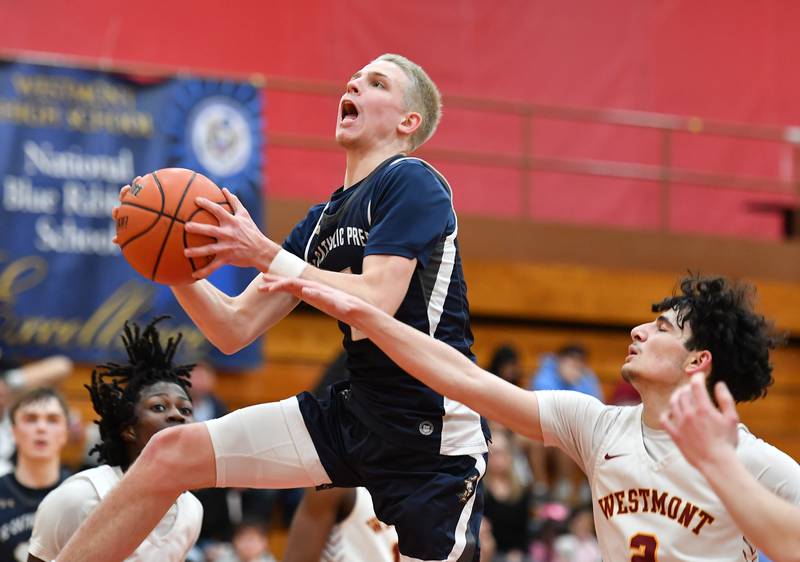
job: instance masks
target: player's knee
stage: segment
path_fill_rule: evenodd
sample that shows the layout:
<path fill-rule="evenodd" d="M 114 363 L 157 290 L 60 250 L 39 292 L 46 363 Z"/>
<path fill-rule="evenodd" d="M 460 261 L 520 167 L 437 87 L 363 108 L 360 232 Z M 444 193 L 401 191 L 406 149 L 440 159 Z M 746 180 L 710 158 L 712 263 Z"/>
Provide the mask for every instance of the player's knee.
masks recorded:
<path fill-rule="evenodd" d="M 181 492 L 191 489 L 213 486 L 214 482 L 213 469 L 209 475 L 209 453 L 213 461 L 213 452 L 207 451 L 207 431 L 205 438 L 202 432 L 207 430 L 200 424 L 181 425 L 165 429 L 152 436 L 136 463 L 142 465 L 142 469 L 148 472 L 153 479 L 153 485 L 166 491 Z"/>

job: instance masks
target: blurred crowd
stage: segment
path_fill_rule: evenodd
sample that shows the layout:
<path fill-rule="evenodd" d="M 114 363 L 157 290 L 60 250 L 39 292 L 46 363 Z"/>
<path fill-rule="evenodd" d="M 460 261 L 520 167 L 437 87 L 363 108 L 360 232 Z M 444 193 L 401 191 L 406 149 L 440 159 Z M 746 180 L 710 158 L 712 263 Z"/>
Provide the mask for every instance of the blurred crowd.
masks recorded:
<path fill-rule="evenodd" d="M 489 562 L 599 562 L 601 558 L 594 530 L 590 490 L 583 474 L 573 460 L 559 449 L 549 447 L 516 434 L 501 426 L 493 424 L 489 461 L 484 481 L 486 498 L 482 536 L 482 560 Z M 590 367 L 588 351 L 578 343 L 569 343 L 554 351 L 539 357 L 538 368 L 532 373 L 525 372 L 517 349 L 511 345 L 502 345 L 494 351 L 487 370 L 515 385 L 533 390 L 572 390 L 592 395 L 603 402 L 604 396 L 598 377 Z M 625 403 L 635 402 L 639 396 L 631 389 L 614 389 L 614 396 Z"/>

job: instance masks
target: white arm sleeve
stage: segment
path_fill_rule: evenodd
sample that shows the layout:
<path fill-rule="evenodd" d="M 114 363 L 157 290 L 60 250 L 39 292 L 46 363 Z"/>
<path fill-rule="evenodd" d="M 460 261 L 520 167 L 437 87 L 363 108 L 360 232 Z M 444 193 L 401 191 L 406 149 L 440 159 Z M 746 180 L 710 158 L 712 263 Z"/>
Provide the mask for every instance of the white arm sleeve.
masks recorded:
<path fill-rule="evenodd" d="M 539 404 L 540 418 L 545 445 L 558 447 L 565 451 L 587 475 L 593 465 L 593 461 L 604 437 L 615 417 L 607 414 L 616 408 L 606 406 L 594 397 L 579 392 L 555 390 L 557 391 L 537 391 L 536 396 Z"/>
<path fill-rule="evenodd" d="M 47 561 L 55 559 L 68 540 L 99 502 L 94 488 L 88 480 L 79 478 L 69 480 L 48 494 L 41 503 L 36 512 L 32 534 L 29 544 L 29 553 L 39 559 Z"/>

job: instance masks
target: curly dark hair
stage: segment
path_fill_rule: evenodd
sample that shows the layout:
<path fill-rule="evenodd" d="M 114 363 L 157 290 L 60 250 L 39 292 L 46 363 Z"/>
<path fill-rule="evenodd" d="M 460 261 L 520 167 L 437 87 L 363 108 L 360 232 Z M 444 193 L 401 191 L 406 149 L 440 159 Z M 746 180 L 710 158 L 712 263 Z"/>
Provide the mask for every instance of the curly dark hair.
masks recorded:
<path fill-rule="evenodd" d="M 710 391 L 718 381 L 724 381 L 737 402 L 754 400 L 766 395 L 767 389 L 773 382 L 770 351 L 783 342 L 784 338 L 775 332 L 772 323 L 753 311 L 755 289 L 747 284 L 729 281 L 721 277 L 705 278 L 692 273 L 680 281 L 680 293 L 652 305 L 653 312 L 660 312 L 670 309 L 676 310 L 678 327 L 682 328 L 688 322 L 691 328 L 692 335 L 685 345 L 688 350 L 708 350 L 712 356 L 712 369 L 706 381 Z"/>
<path fill-rule="evenodd" d="M 94 422 L 99 426 L 101 442 L 91 449 L 90 454 L 97 453 L 100 462 L 125 468 L 131 463 L 121 433 L 136 422 L 135 408 L 143 389 L 159 382 L 175 383 L 186 391 L 190 386 L 190 373 L 194 365 L 173 365 L 173 358 L 183 335 L 179 333 L 176 338 L 169 337 L 166 347 L 162 346 L 156 324 L 168 316 L 161 316 L 154 319 L 142 330 L 133 322 L 126 322 L 122 338 L 128 357 L 128 363 L 109 362 L 100 365 L 92 372 L 90 385 L 83 385 L 88 389 L 95 412 L 101 417 Z"/>

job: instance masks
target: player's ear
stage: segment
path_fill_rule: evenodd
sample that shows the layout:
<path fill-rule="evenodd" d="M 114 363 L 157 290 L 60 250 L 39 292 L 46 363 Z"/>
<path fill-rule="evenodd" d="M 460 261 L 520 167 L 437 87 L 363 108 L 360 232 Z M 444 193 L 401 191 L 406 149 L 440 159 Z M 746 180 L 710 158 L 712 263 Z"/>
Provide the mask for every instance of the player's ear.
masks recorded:
<path fill-rule="evenodd" d="M 409 136 L 415 132 L 418 129 L 422 122 L 422 118 L 420 114 L 416 112 L 408 112 L 398 126 L 398 131 L 404 134 Z"/>
<path fill-rule="evenodd" d="M 687 366 L 687 371 L 690 376 L 695 373 L 702 372 L 708 375 L 710 374 L 712 365 L 712 355 L 710 351 L 707 350 L 693 351 L 689 364 Z"/>
<path fill-rule="evenodd" d="M 131 443 L 135 442 L 135 431 L 133 425 L 128 425 L 122 430 L 121 435 L 122 440 L 126 442 Z"/>

